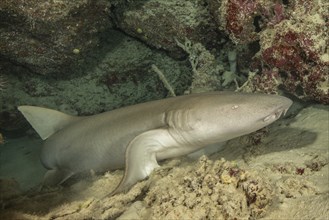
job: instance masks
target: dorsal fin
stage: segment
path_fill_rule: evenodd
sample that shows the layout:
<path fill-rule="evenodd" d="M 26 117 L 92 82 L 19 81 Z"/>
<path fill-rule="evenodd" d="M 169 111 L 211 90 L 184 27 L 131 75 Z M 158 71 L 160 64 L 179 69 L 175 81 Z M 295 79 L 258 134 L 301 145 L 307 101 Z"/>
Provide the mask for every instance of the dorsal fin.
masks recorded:
<path fill-rule="evenodd" d="M 19 106 L 18 109 L 32 126 L 44 141 L 46 139 L 50 136 L 59 130 L 63 128 L 73 122 L 78 120 L 80 118 L 79 117 L 66 114 L 59 111 L 54 110 L 40 107 L 32 106 Z"/>

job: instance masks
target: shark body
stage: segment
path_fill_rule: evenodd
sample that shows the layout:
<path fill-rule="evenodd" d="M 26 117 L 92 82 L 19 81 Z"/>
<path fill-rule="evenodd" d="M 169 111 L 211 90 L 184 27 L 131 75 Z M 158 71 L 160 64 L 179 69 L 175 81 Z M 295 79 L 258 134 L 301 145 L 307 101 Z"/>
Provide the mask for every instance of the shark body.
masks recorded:
<path fill-rule="evenodd" d="M 290 99 L 281 96 L 260 94 L 248 94 L 228 92 L 212 92 L 174 97 L 130 106 L 91 116 L 82 117 L 72 116 L 54 110 L 32 106 L 23 106 L 17 107 L 45 142 L 41 154 L 41 162 L 48 170 L 44 178 L 44 184 L 49 185 L 60 184 L 73 175 L 80 172 L 91 170 L 102 172 L 113 170 L 125 167 L 125 173 L 118 187 L 110 195 L 128 190 L 132 185 L 148 176 L 155 168 L 159 167 L 157 161 L 192 153 L 208 145 L 224 141 L 253 132 L 270 124 L 275 121 L 288 110 L 292 103 Z"/>

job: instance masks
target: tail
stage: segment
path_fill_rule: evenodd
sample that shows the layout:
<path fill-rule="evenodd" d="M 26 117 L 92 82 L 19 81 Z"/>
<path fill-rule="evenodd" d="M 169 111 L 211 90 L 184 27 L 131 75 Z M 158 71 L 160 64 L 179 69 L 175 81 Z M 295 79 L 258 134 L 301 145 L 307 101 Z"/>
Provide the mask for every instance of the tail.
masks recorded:
<path fill-rule="evenodd" d="M 80 119 L 80 117 L 74 116 L 69 115 L 55 110 L 39 107 L 31 106 L 19 106 L 18 109 L 24 116 L 43 140 L 47 139 L 49 137 L 56 132 L 60 130 L 70 124 Z"/>

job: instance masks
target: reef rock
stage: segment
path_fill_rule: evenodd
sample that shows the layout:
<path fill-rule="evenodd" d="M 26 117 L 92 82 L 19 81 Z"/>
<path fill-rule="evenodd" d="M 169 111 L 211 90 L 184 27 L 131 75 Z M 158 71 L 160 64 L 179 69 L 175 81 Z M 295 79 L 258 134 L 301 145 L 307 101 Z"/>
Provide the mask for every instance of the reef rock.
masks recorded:
<path fill-rule="evenodd" d="M 169 51 L 174 53 L 180 51 L 180 50 L 175 41 L 175 37 L 179 41 L 183 42 L 188 39 L 194 42 L 199 42 L 207 46 L 215 43 L 218 36 L 215 30 L 216 28 L 208 11 L 206 1 L 202 0 L 182 1 L 170 0 L 166 1 L 158 0 L 153 0 L 147 1 L 140 0 L 136 1 L 132 1 L 127 5 L 123 4 L 119 6 L 114 10 L 116 23 L 118 27 L 128 34 L 141 40 L 149 45 Z"/>
<path fill-rule="evenodd" d="M 226 0 L 222 1 L 210 1 L 210 10 L 218 24 L 218 28 L 226 32 L 234 43 L 239 44 L 249 44 L 259 41 L 258 49 L 254 57 L 254 61 L 251 66 L 255 71 L 259 71 L 260 75 L 256 75 L 251 82 L 254 91 L 259 90 L 274 93 L 277 91 L 278 86 L 283 85 L 286 90 L 300 98 L 308 100 L 311 99 L 325 104 L 329 104 L 329 79 L 328 74 L 329 70 L 328 37 L 328 8 L 327 3 L 320 1 L 307 1 L 303 0 L 283 1 L 243 0 Z"/>
<path fill-rule="evenodd" d="M 240 168 L 236 164 L 223 160 L 225 159 L 215 161 L 209 160 L 206 156 L 202 156 L 196 165 L 174 170 L 177 172 L 162 177 L 154 187 L 150 187 L 150 190 L 145 199 L 148 208 L 153 219 L 243 219 L 258 218 L 265 215 L 266 212 L 271 205 L 273 200 L 274 190 L 268 180 L 262 178 L 257 174 L 246 171 Z"/>
<path fill-rule="evenodd" d="M 17 65 L 23 66 L 32 71 L 40 74 L 59 73 L 68 68 L 82 58 L 82 54 L 95 47 L 99 41 L 99 32 L 103 31 L 106 27 L 110 26 L 108 11 L 110 5 L 109 1 L 73 0 L 41 1 L 35 0 L 5 0 L 0 2 L 0 24 L 1 28 L 0 35 L 0 55 L 3 59 L 8 61 Z"/>

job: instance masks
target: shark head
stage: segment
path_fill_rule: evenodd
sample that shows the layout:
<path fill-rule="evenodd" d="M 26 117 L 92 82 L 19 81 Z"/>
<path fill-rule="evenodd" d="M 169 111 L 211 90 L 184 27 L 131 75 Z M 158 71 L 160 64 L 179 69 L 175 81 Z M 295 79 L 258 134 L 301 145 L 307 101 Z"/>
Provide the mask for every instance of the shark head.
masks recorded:
<path fill-rule="evenodd" d="M 235 135 L 239 136 L 245 134 L 253 132 L 267 126 L 277 120 L 286 113 L 292 104 L 291 100 L 285 97 L 276 95 L 256 94 L 239 94 L 241 95 L 229 96 L 230 100 L 226 104 L 219 107 L 220 111 L 224 112 L 228 117 L 221 121 L 222 125 L 225 124 L 226 130 L 228 136 Z M 220 118 L 223 118 L 221 114 Z"/>
<path fill-rule="evenodd" d="M 203 131 L 198 138 L 201 136 L 206 136 L 208 141 L 215 142 L 218 140 L 222 141 L 226 140 L 253 132 L 267 126 L 277 120 L 282 116 L 286 114 L 287 111 L 292 104 L 292 101 L 288 98 L 276 95 L 260 94 L 228 93 L 222 93 L 224 94 L 209 96 L 200 102 L 197 109 L 193 114 L 193 118 L 195 118 L 201 123 L 196 123 L 194 127 L 199 127 L 198 131 Z"/>

